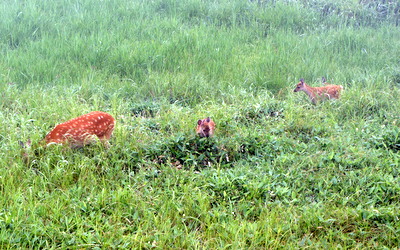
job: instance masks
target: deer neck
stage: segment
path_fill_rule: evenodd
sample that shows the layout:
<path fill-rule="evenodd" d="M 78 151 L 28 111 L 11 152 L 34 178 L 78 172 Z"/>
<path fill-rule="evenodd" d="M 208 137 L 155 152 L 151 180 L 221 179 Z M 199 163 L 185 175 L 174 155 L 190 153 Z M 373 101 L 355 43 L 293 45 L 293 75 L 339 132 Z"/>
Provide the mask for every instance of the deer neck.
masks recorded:
<path fill-rule="evenodd" d="M 316 100 L 316 90 L 312 87 L 311 87 L 306 84 L 304 84 L 304 88 L 303 90 L 309 97 L 312 101 L 314 104 Z"/>
<path fill-rule="evenodd" d="M 315 94 L 315 90 L 314 88 L 309 86 L 305 84 L 304 83 L 304 87 L 303 91 L 311 98 L 315 97 L 316 93 Z"/>

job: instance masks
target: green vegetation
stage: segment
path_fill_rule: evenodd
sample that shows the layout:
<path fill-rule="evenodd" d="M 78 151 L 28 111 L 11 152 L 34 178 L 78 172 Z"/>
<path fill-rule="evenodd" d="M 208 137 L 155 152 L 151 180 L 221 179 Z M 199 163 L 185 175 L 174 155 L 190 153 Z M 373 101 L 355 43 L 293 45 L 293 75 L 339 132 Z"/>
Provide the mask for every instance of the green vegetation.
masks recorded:
<path fill-rule="evenodd" d="M 0 242 L 1 248 L 229 248 L 400 248 L 400 183 L 399 179 L 400 147 L 400 5 L 399 1 L 367 0 L 231 1 L 185 0 L 81 0 L 3 0 L 0 4 Z M 18 142 L 30 139 L 35 145 L 58 123 L 94 110 L 109 112 L 118 120 L 109 150 L 98 144 L 75 150 L 59 146 L 21 148 Z M 292 93 L 300 77 L 312 86 L 321 86 L 322 75 L 332 84 L 342 84 L 345 88 L 341 99 L 312 105 L 304 93 Z M 194 130 L 197 120 L 209 116 L 218 124 L 215 137 L 207 139 L 196 138 Z"/>

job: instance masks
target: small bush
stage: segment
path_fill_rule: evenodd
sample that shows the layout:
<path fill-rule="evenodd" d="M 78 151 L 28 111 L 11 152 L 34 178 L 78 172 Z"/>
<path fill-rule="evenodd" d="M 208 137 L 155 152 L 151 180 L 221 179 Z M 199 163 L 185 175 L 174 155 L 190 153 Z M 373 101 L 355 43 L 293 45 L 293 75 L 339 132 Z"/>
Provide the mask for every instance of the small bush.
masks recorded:
<path fill-rule="evenodd" d="M 377 135 L 371 137 L 369 141 L 369 142 L 377 148 L 381 148 L 390 150 L 396 152 L 400 151 L 400 128 L 396 126 L 391 126 L 383 131 L 382 131 L 380 135 L 375 136 Z"/>
<path fill-rule="evenodd" d="M 188 138 L 184 136 L 179 136 L 150 146 L 144 149 L 144 155 L 150 160 L 158 164 L 171 164 L 178 168 L 194 166 L 197 171 L 205 167 L 209 167 L 216 164 L 223 166 L 231 166 L 232 163 L 230 159 L 227 151 L 225 148 L 217 146 L 213 138 L 202 138 L 196 137 Z"/>

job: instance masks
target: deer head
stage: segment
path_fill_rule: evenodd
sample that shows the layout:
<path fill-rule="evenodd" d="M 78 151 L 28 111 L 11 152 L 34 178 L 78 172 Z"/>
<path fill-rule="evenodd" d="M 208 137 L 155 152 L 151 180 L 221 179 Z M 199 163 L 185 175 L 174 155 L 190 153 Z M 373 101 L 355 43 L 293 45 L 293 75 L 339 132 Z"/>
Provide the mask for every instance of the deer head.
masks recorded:
<path fill-rule="evenodd" d="M 298 85 L 297 83 L 295 90 L 294 88 L 294 92 L 296 92 L 304 90 L 304 87 L 305 83 L 303 78 L 302 77 L 299 81 Z"/>
<path fill-rule="evenodd" d="M 202 137 L 209 137 L 213 135 L 214 133 L 215 128 L 215 124 L 208 116 L 207 118 L 200 120 L 198 120 L 197 125 L 196 131 L 199 136 Z"/>

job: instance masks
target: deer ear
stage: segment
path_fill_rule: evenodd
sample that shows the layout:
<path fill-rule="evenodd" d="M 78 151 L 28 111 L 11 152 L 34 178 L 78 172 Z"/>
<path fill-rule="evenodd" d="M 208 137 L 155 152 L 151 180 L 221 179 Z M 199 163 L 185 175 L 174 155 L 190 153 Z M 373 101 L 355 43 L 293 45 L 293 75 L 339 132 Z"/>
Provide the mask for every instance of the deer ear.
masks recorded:
<path fill-rule="evenodd" d="M 210 122 L 210 117 L 207 117 L 206 120 L 206 122 Z"/>
<path fill-rule="evenodd" d="M 198 120 L 197 124 L 200 125 L 202 124 L 202 120 Z"/>
<path fill-rule="evenodd" d="M 298 81 L 300 81 L 300 83 L 304 83 L 304 79 L 302 78 Z"/>

